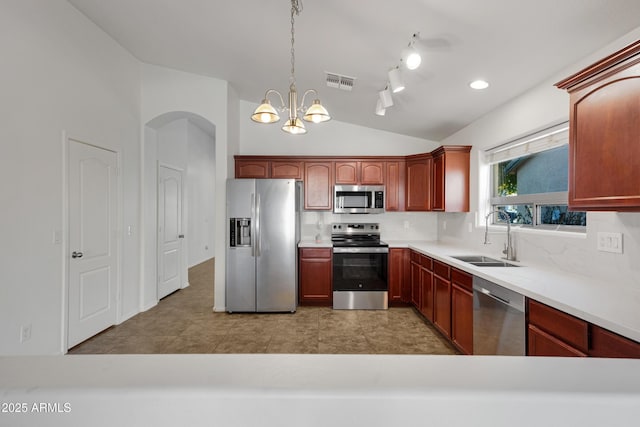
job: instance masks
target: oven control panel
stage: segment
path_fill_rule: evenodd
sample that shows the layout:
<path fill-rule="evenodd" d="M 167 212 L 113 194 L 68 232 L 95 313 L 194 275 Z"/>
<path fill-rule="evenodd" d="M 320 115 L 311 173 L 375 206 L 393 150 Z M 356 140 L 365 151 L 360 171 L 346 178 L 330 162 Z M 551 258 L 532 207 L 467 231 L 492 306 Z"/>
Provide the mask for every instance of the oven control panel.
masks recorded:
<path fill-rule="evenodd" d="M 378 223 L 332 223 L 332 234 L 380 234 L 380 228 Z"/>

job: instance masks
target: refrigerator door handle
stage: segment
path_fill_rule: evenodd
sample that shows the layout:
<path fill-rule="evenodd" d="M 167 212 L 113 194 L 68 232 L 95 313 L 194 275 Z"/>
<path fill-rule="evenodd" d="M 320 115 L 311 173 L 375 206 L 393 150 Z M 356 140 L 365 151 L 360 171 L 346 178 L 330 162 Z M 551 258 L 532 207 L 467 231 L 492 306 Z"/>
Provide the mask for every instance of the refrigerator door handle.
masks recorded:
<path fill-rule="evenodd" d="M 254 228 L 257 227 L 256 223 L 254 219 L 256 218 L 255 211 L 255 194 L 251 192 L 251 216 L 253 223 L 251 226 L 251 231 L 252 235 L 251 238 L 251 253 L 252 257 L 256 257 L 256 241 L 255 243 L 256 234 Z"/>
<path fill-rule="evenodd" d="M 260 220 L 260 214 L 261 200 L 259 192 L 256 197 L 256 217 L 255 215 L 256 221 L 256 255 L 254 256 L 258 257 L 261 256 L 261 243 Z"/>

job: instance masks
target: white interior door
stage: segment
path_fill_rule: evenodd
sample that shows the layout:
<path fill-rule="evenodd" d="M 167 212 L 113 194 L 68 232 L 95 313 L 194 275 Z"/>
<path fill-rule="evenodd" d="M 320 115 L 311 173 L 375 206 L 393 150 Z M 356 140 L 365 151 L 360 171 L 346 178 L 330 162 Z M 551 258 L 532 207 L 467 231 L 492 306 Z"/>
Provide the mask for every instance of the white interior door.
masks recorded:
<path fill-rule="evenodd" d="M 69 140 L 69 278 L 68 301 L 68 348 L 81 342 L 116 323 L 117 310 L 116 303 L 116 291 L 118 272 L 117 217 L 117 153 L 78 142 Z"/>
<path fill-rule="evenodd" d="M 159 165 L 158 194 L 158 300 L 182 287 L 182 243 L 184 236 L 182 232 L 182 212 L 183 208 L 182 191 L 182 170 Z"/>

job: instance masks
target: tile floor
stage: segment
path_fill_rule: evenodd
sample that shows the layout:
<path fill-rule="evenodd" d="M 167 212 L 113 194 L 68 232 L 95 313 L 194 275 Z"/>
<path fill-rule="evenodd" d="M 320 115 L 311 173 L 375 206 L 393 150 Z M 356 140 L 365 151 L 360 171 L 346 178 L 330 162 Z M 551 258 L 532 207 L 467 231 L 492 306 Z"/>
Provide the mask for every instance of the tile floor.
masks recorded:
<path fill-rule="evenodd" d="M 410 307 L 403 307 L 372 311 L 358 310 L 333 310 L 327 307 L 299 307 L 295 314 L 232 314 L 212 312 L 213 300 L 213 260 L 194 266 L 189 272 L 190 286 L 161 300 L 157 306 L 101 333 L 69 350 L 69 354 L 242 353 L 302 353 L 347 354 L 361 353 L 376 354 L 456 354 L 456 350 Z"/>

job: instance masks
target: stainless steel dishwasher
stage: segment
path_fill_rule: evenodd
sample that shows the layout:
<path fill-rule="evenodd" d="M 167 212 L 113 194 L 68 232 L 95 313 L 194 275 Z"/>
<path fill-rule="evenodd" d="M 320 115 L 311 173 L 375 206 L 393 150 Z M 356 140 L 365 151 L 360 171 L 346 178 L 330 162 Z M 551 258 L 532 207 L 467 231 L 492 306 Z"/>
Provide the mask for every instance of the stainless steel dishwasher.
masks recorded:
<path fill-rule="evenodd" d="M 474 276 L 473 281 L 473 355 L 525 355 L 526 328 L 525 323 L 525 299 L 523 295 L 478 277 Z"/>

